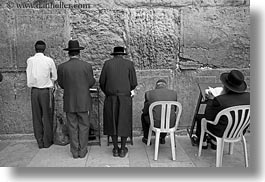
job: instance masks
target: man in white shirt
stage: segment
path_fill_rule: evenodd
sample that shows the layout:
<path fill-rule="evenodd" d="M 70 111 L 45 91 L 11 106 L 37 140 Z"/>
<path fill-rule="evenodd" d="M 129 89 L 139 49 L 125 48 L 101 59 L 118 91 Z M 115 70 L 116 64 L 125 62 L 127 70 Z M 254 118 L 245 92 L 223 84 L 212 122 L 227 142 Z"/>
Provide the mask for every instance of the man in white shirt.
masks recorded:
<path fill-rule="evenodd" d="M 54 83 L 57 79 L 57 72 L 55 64 L 52 58 L 48 57 L 43 54 L 46 47 L 45 42 L 41 41 L 37 41 L 35 45 L 35 49 L 36 53 L 33 57 L 28 58 L 27 63 L 27 67 L 26 71 L 27 75 L 27 86 L 31 88 L 31 97 L 32 113 L 33 123 L 34 135 L 37 141 L 39 148 L 46 148 L 50 147 L 53 143 L 53 132 L 52 107 L 52 103 L 53 97 L 50 91 L 53 87 Z"/>

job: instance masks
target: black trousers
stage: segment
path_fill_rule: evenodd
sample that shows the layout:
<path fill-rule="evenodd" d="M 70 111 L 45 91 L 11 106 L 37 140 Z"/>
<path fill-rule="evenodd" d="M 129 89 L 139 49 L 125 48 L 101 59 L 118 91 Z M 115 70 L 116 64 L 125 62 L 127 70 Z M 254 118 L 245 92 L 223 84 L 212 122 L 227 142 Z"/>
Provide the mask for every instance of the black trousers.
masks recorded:
<path fill-rule="evenodd" d="M 70 137 L 70 150 L 73 155 L 84 155 L 87 151 L 87 147 L 89 135 L 89 128 L 90 124 L 89 121 L 89 117 L 88 112 L 67 112 L 66 115 L 67 119 L 67 123 Z"/>
<path fill-rule="evenodd" d="M 33 123 L 34 135 L 36 139 L 39 146 L 40 147 L 44 147 L 46 148 L 53 144 L 53 109 L 51 103 L 50 92 L 48 88 L 40 89 L 36 88 L 32 88 L 31 93 L 31 99 L 32 113 Z"/>
<path fill-rule="evenodd" d="M 144 138 L 146 138 L 147 140 L 149 131 L 150 125 L 150 121 L 149 116 L 143 115 L 142 113 L 141 118 L 142 126 Z M 167 134 L 165 133 L 160 133 L 160 138 L 165 138 Z"/>

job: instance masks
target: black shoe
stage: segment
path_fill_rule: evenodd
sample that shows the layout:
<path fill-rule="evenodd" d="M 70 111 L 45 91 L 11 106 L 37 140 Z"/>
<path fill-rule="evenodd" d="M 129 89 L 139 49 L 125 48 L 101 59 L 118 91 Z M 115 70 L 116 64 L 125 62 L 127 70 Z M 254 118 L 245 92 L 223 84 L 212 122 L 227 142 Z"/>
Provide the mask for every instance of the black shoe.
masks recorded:
<path fill-rule="evenodd" d="M 125 157 L 128 152 L 128 148 L 126 146 L 125 148 L 120 150 L 119 155 L 119 157 L 123 158 L 124 157 Z"/>
<path fill-rule="evenodd" d="M 217 146 L 215 144 L 211 143 L 211 148 L 212 150 L 216 150 L 217 148 Z"/>
<path fill-rule="evenodd" d="M 192 142 L 193 147 L 194 146 L 198 146 L 199 144 L 199 140 L 197 136 L 192 136 L 191 140 Z"/>
<path fill-rule="evenodd" d="M 81 153 L 79 153 L 79 158 L 83 158 L 86 157 L 86 156 L 88 152 L 87 149 L 85 152 Z"/>
<path fill-rule="evenodd" d="M 191 139 L 194 146 L 199 146 L 200 139 L 196 136 L 193 136 Z M 208 147 L 208 143 L 205 141 L 203 141 L 202 145 L 202 149 L 207 149 Z"/>
<path fill-rule="evenodd" d="M 113 151 L 113 156 L 116 157 L 120 156 L 119 155 L 119 148 L 117 149 L 113 148 L 112 153 Z"/>
<path fill-rule="evenodd" d="M 147 146 L 148 138 L 147 140 L 144 136 L 142 139 L 142 142 L 146 144 Z M 151 146 L 151 141 L 150 144 Z"/>
<path fill-rule="evenodd" d="M 160 138 L 160 144 L 165 144 L 166 142 L 165 143 L 165 138 Z"/>
<path fill-rule="evenodd" d="M 72 153 L 74 159 L 80 158 L 78 157 L 80 156 L 76 153 Z"/>
<path fill-rule="evenodd" d="M 89 135 L 89 141 L 92 140 L 96 140 L 96 136 L 91 135 L 90 137 Z"/>
<path fill-rule="evenodd" d="M 208 149 L 208 143 L 207 142 L 203 142 L 202 145 L 202 149 Z"/>

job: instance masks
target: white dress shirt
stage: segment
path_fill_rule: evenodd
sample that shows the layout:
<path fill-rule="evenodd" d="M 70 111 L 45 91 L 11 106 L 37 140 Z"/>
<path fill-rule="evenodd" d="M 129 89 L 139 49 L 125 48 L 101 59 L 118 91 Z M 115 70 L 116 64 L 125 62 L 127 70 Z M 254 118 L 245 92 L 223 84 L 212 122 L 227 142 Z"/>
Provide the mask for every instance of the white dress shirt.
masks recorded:
<path fill-rule="evenodd" d="M 52 58 L 46 56 L 42 53 L 36 53 L 35 55 L 27 59 L 27 67 L 26 71 L 27 75 L 27 85 L 28 87 L 45 88 L 49 88 L 53 87 L 54 83 L 57 79 L 57 72 L 55 64 Z"/>

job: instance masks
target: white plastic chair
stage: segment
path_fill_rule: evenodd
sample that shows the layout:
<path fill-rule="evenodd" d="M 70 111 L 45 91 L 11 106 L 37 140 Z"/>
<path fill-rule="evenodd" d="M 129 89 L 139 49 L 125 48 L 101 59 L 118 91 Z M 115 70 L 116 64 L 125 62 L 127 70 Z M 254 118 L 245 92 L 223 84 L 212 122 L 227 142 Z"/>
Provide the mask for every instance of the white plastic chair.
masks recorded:
<path fill-rule="evenodd" d="M 161 132 L 168 133 L 170 133 L 171 143 L 172 156 L 173 160 L 176 160 L 175 151 L 175 136 L 174 132 L 175 132 L 178 126 L 179 121 L 181 113 L 182 113 L 182 106 L 179 102 L 173 101 L 157 101 L 153 103 L 152 103 L 149 108 L 150 123 L 150 127 L 149 129 L 147 145 L 149 146 L 150 145 L 152 132 L 153 131 L 156 133 L 155 138 L 155 149 L 154 160 L 157 160 L 158 156 L 158 152 L 160 135 Z M 154 107 L 161 105 L 161 123 L 160 128 L 156 128 L 154 125 L 153 110 Z M 174 127 L 170 128 L 170 122 L 171 108 L 172 106 L 176 106 L 176 119 Z"/>
<path fill-rule="evenodd" d="M 202 144 L 205 133 L 206 132 L 215 137 L 217 141 L 216 160 L 216 167 L 222 167 L 222 162 L 224 146 L 224 142 L 230 143 L 229 144 L 229 154 L 231 155 L 233 152 L 233 146 L 234 142 L 242 141 L 244 152 L 245 162 L 245 166 L 248 167 L 247 150 L 246 141 L 243 132 L 249 124 L 250 122 L 250 105 L 241 105 L 239 106 L 235 106 L 224 109 L 218 113 L 214 121 L 210 121 L 203 118 L 201 124 L 201 131 L 199 147 L 198 156 L 201 156 Z M 228 124 L 226 128 L 222 137 L 222 138 L 216 136 L 209 131 L 207 129 L 207 123 L 214 125 L 218 124 L 218 122 L 221 116 L 226 116 L 228 119 Z M 234 113 L 234 117 L 232 117 L 231 113 Z"/>

